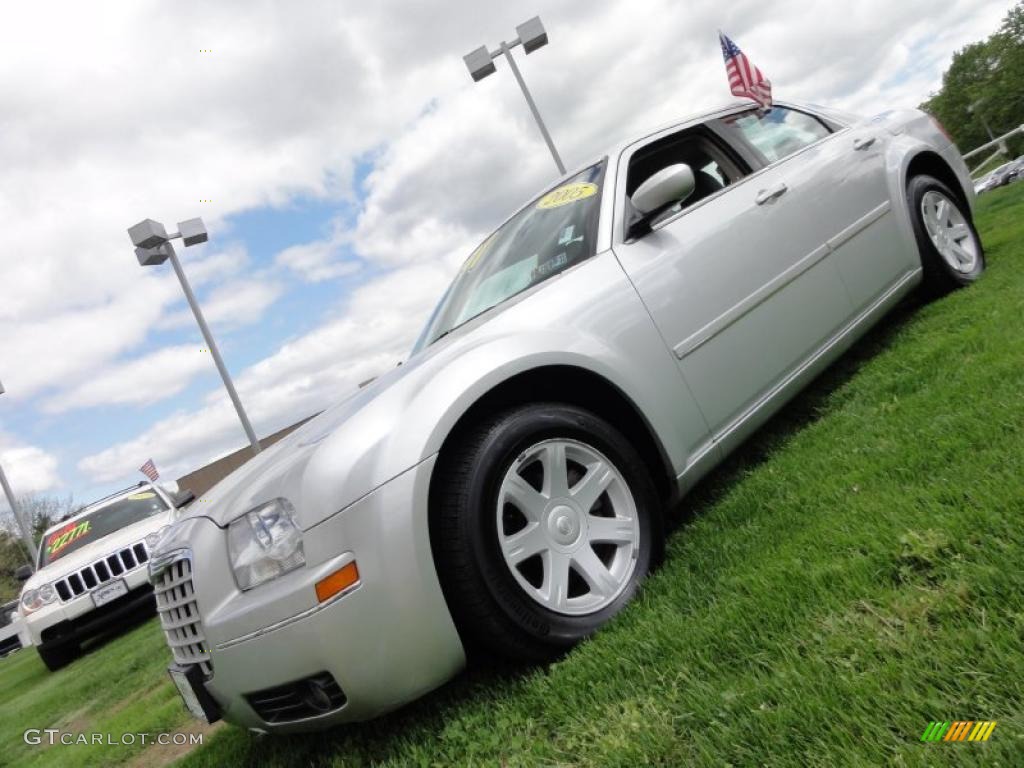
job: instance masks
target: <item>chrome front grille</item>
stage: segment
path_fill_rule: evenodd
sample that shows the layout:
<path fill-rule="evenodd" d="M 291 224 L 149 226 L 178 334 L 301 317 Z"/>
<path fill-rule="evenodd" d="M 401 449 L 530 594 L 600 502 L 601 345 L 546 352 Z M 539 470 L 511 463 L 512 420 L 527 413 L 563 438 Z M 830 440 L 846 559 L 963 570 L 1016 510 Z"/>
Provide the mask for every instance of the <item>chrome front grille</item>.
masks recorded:
<path fill-rule="evenodd" d="M 150 559 L 144 541 L 139 541 L 92 563 L 54 582 L 54 588 L 62 602 L 66 602 L 143 565 Z"/>
<path fill-rule="evenodd" d="M 184 555 L 172 561 L 151 577 L 154 585 L 157 609 L 165 635 L 175 661 L 180 664 L 197 664 L 208 678 L 212 674 L 213 668 L 206 639 L 202 627 L 192 581 L 192 570 L 191 559 Z"/>

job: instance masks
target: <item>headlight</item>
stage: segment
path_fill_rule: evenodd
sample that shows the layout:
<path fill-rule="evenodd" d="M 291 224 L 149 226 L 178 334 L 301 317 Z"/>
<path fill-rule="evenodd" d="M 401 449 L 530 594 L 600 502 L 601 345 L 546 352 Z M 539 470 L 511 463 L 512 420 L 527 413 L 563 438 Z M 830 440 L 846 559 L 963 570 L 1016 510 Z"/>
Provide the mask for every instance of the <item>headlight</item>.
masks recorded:
<path fill-rule="evenodd" d="M 158 530 L 145 536 L 144 540 L 147 550 L 150 552 L 154 551 L 161 538 L 167 533 L 171 526 L 169 525 L 165 525 Z"/>
<path fill-rule="evenodd" d="M 277 498 L 248 512 L 228 525 L 228 549 L 229 557 L 239 589 L 246 590 L 304 565 L 305 561 L 301 532 L 295 523 L 293 506 L 285 499 Z"/>
<path fill-rule="evenodd" d="M 48 604 L 53 602 L 56 598 L 55 592 L 51 584 L 47 583 L 37 588 L 26 590 L 22 595 L 21 601 L 22 607 L 26 615 L 36 611 Z"/>

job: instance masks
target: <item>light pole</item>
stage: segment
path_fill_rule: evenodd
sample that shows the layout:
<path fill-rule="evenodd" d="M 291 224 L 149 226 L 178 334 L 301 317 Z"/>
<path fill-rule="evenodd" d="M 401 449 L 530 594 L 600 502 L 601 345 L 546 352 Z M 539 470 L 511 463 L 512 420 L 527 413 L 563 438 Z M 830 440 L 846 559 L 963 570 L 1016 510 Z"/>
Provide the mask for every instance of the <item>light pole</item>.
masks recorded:
<path fill-rule="evenodd" d="M 149 218 L 127 229 L 141 266 L 157 266 L 169 258 L 209 350 L 213 357 L 226 389 L 249 440 L 254 454 L 261 451 L 258 439 L 246 414 L 222 358 L 170 240 L 180 237 L 186 247 L 208 241 L 208 234 L 200 217 L 178 223 L 179 231 L 169 235 L 162 224 Z"/>
<path fill-rule="evenodd" d="M 33 570 L 35 570 L 35 565 L 38 561 L 38 552 L 32 534 L 30 525 L 26 524 L 22 516 L 14 495 L 1 465 L 0 466 L 0 485 L 6 497 L 15 519 L 21 532 L 24 543 L 32 559 L 31 564 Z M 0 382 L 0 395 L 5 392 L 3 385 Z"/>
<path fill-rule="evenodd" d="M 493 60 L 500 56 L 505 57 L 519 85 L 541 133 L 551 153 L 560 174 L 564 175 L 566 170 L 543 120 L 511 53 L 511 49 L 518 45 L 522 45 L 527 55 L 547 44 L 548 40 L 546 32 L 538 16 L 533 18 L 516 27 L 517 38 L 510 42 L 501 42 L 498 48 L 492 52 L 486 46 L 482 46 L 464 56 L 464 60 L 474 81 L 478 81 L 495 72 L 496 68 Z"/>

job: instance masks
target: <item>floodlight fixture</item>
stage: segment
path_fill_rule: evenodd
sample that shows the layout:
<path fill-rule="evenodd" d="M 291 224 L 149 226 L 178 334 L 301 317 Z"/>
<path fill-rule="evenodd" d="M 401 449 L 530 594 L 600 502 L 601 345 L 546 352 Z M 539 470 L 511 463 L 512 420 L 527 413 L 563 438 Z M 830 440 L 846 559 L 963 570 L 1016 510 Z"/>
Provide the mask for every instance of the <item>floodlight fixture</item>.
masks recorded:
<path fill-rule="evenodd" d="M 486 46 L 482 46 L 464 56 L 464 60 L 474 81 L 478 81 L 496 72 L 496 67 Z"/>
<path fill-rule="evenodd" d="M 208 233 L 201 218 L 198 217 L 178 223 L 179 234 L 181 237 L 185 246 L 187 247 L 208 241 Z"/>
<path fill-rule="evenodd" d="M 146 219 L 129 228 L 128 232 L 132 242 L 136 247 L 146 249 L 152 249 L 168 241 L 169 237 L 164 226 L 162 224 L 151 219 Z"/>
<path fill-rule="evenodd" d="M 517 26 L 516 30 L 519 41 L 522 43 L 525 53 L 529 54 L 547 44 L 548 42 L 547 34 L 539 17 L 540 16 L 536 16 Z"/>
<path fill-rule="evenodd" d="M 497 71 L 493 60 L 500 56 L 504 56 L 519 85 L 541 133 L 551 153 L 560 174 L 564 175 L 566 170 L 531 95 L 511 53 L 511 49 L 518 45 L 522 46 L 527 55 L 549 43 L 547 33 L 539 17 L 536 16 L 516 27 L 518 37 L 508 42 L 503 41 L 496 50 L 491 51 L 485 46 L 481 46 L 463 57 L 473 81 L 479 81 Z"/>

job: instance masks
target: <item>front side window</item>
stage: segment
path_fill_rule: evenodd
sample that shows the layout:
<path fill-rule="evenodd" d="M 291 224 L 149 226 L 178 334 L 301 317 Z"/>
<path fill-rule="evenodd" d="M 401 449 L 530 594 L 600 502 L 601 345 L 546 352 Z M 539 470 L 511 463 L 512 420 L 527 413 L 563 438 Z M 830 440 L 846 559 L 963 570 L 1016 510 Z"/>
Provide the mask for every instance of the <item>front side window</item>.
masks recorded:
<path fill-rule="evenodd" d="M 606 164 L 602 161 L 567 180 L 532 202 L 487 238 L 470 254 L 434 312 L 414 348 L 413 353 L 494 306 L 592 256 L 595 252 L 602 183 Z"/>
<path fill-rule="evenodd" d="M 630 159 L 626 182 L 626 196 L 631 197 L 638 187 L 651 176 L 667 167 L 678 164 L 688 164 L 694 175 L 694 189 L 689 197 L 658 215 L 652 226 L 656 226 L 687 208 L 735 183 L 749 171 L 739 158 L 732 155 L 715 135 L 704 126 L 697 126 L 656 140 L 636 150 Z M 627 228 L 639 215 L 626 205 L 626 222 Z"/>
<path fill-rule="evenodd" d="M 96 541 L 122 528 L 167 510 L 168 506 L 156 492 L 148 490 L 130 494 L 87 514 L 50 529 L 45 535 L 39 552 L 39 568 L 48 565 L 91 542 Z"/>
<path fill-rule="evenodd" d="M 745 142 L 751 145 L 770 163 L 781 159 L 829 135 L 832 131 L 822 122 L 809 114 L 782 107 L 774 107 L 766 112 L 751 111 L 721 120 L 723 127 L 737 131 Z"/>

